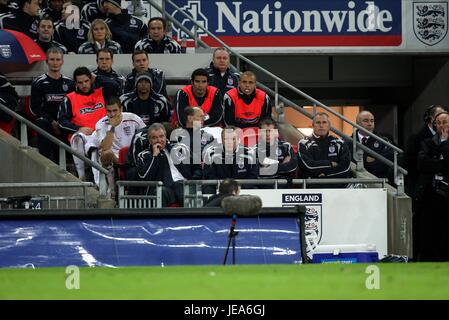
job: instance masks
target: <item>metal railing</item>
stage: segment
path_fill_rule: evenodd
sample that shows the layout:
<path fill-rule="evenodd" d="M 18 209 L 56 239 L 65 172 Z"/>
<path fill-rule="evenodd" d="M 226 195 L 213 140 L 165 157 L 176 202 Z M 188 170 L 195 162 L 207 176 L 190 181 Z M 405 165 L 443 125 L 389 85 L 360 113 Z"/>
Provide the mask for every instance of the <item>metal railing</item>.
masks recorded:
<path fill-rule="evenodd" d="M 307 189 L 307 185 L 320 185 L 324 184 L 329 185 L 339 185 L 344 184 L 353 185 L 357 187 L 357 185 L 364 186 L 369 184 L 374 185 L 380 184 L 382 189 L 386 187 L 386 179 L 382 178 L 375 178 L 371 179 L 363 178 L 324 178 L 320 179 L 292 179 L 292 185 L 302 185 L 302 189 Z"/>
<path fill-rule="evenodd" d="M 183 181 L 184 187 L 184 207 L 193 208 L 198 208 L 203 207 L 205 198 L 206 199 L 213 195 L 211 194 L 203 194 L 202 187 L 211 185 L 216 186 L 217 191 L 223 181 L 223 180 L 190 180 L 186 181 Z M 281 185 L 287 185 L 288 181 L 285 179 L 235 179 L 241 185 L 272 185 L 276 190 Z M 193 189 L 193 195 L 191 192 Z"/>
<path fill-rule="evenodd" d="M 66 151 L 82 160 L 87 164 L 96 169 L 100 172 L 99 190 L 101 197 L 106 197 L 107 191 L 107 187 L 106 174 L 108 174 L 108 170 L 105 169 L 99 164 L 86 157 L 85 155 L 80 153 L 39 127 L 7 107 L 0 103 L 0 110 L 5 112 L 13 117 L 20 122 L 20 139 L 22 147 L 28 147 L 28 143 L 27 126 L 59 147 L 59 167 L 64 170 L 66 170 L 66 156 L 65 151 Z"/>
<path fill-rule="evenodd" d="M 30 195 L 30 200 L 37 200 L 35 201 L 43 200 L 47 202 L 47 206 L 38 209 L 57 209 L 70 208 L 70 202 L 74 202 L 74 206 L 78 209 L 78 201 L 83 202 L 83 207 L 87 209 L 87 188 L 95 185 L 90 182 L 27 182 L 25 183 L 0 183 L 0 189 L 7 189 L 50 188 L 66 189 L 71 188 L 82 188 L 82 196 L 58 196 L 44 195 L 40 194 Z M 10 200 L 11 197 L 6 197 L 7 198 L 1 198 L 0 201 L 7 204 L 12 204 Z M 65 203 L 64 207 L 60 206 L 60 202 Z M 19 196 L 17 197 L 12 197 L 13 198 L 20 198 L 25 196 Z M 56 205 L 52 206 L 52 201 Z"/>
<path fill-rule="evenodd" d="M 274 80 L 275 91 L 259 82 L 257 82 L 258 87 L 275 97 L 275 101 L 276 109 L 283 113 L 282 106 L 278 109 L 279 101 L 287 104 L 297 111 L 312 119 L 313 115 L 306 111 L 300 106 L 279 94 L 278 90 L 280 84 L 313 103 L 314 107 L 319 106 L 332 114 L 373 138 L 392 149 L 394 153 L 394 161 L 389 160 L 350 137 L 332 126 L 331 130 L 341 136 L 350 141 L 365 152 L 374 157 L 387 166 L 393 167 L 395 180 L 398 195 L 404 195 L 404 180 L 403 176 L 407 174 L 406 170 L 398 165 L 398 155 L 403 153 L 403 150 L 379 136 L 371 132 L 335 111 L 331 108 L 310 96 L 292 85 L 234 50 L 207 29 L 200 24 L 191 16 L 178 6 L 172 0 L 162 0 L 162 6 L 160 6 L 153 0 L 146 0 L 155 8 L 161 12 L 165 18 L 169 20 L 193 39 L 196 47 L 200 45 L 206 48 L 210 47 L 206 43 L 197 38 L 197 32 L 198 28 L 203 31 L 238 58 L 236 64 L 240 67 L 240 60 L 242 60 Z M 166 9 L 168 3 L 185 17 L 190 20 L 194 27 L 194 33 L 186 28 L 177 20 L 170 15 L 166 14 Z M 233 71 L 240 72 L 236 67 L 230 66 Z"/>
<path fill-rule="evenodd" d="M 135 209 L 148 208 L 162 208 L 162 189 L 163 183 L 160 181 L 117 181 L 116 183 L 118 187 L 118 202 L 119 208 Z M 155 187 L 156 191 L 154 195 L 132 195 L 127 193 L 127 187 L 137 187 L 144 188 Z"/>

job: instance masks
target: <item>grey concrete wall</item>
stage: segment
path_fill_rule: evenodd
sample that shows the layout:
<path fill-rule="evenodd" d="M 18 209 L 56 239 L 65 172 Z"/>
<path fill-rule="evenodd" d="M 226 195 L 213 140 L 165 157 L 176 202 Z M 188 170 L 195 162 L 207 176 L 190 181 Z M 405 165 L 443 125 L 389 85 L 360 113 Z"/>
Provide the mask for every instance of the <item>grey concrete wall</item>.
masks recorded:
<path fill-rule="evenodd" d="M 61 169 L 55 164 L 40 154 L 36 149 L 28 147 L 25 148 L 21 147 L 19 141 L 0 130 L 0 183 L 37 182 L 80 182 L 80 180 L 66 171 Z M 6 189 L 0 188 L 0 197 L 16 196 L 23 195 L 39 195 L 62 196 L 80 196 L 84 193 L 81 188 L 71 188 L 67 189 L 57 188 Z M 88 207 L 96 207 L 99 195 L 98 191 L 93 188 L 88 188 Z M 80 208 L 83 203 L 79 203 Z M 73 203 L 70 207 L 74 208 Z"/>
<path fill-rule="evenodd" d="M 400 197 L 396 193 L 396 189 L 387 184 L 387 216 L 388 252 L 390 254 L 405 255 L 409 257 L 413 257 L 412 226 L 412 217 L 411 198 L 405 195 Z M 355 171 L 355 165 L 352 163 L 351 168 L 356 174 L 357 178 L 375 178 L 373 175 L 366 171 Z M 371 185 L 373 187 L 381 187 L 379 186 Z M 371 227 L 376 228 L 376 225 Z"/>

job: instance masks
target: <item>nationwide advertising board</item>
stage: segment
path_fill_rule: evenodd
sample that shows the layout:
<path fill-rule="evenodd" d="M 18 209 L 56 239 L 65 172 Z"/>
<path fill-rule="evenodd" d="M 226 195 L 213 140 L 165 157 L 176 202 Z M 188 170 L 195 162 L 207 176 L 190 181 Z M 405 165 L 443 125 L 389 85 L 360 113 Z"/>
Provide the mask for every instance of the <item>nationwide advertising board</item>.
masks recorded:
<path fill-rule="evenodd" d="M 411 52 L 449 52 L 448 21 L 448 0 L 433 1 L 391 0 L 249 0 L 242 1 L 228 0 L 221 1 L 199 0 L 172 0 L 178 7 L 193 16 L 196 21 L 218 37 L 228 45 L 241 52 L 247 53 L 256 52 L 345 52 L 349 53 L 360 52 L 396 52 L 400 53 Z M 167 4 L 166 8 L 170 14 L 190 30 L 194 30 L 193 24 L 182 15 L 180 11 Z M 215 47 L 220 45 L 204 32 L 199 29 L 198 33 L 202 40 L 211 46 Z M 182 30 L 173 26 L 173 36 L 178 39 L 189 38 Z"/>

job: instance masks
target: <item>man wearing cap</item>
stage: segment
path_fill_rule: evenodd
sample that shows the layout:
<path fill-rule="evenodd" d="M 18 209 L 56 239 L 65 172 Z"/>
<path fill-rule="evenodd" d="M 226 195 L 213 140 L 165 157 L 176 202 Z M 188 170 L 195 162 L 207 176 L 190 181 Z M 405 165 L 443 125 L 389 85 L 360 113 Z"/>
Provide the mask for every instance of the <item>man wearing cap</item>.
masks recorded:
<path fill-rule="evenodd" d="M 143 50 L 148 53 L 158 53 L 156 54 L 163 53 L 177 54 L 181 53 L 181 46 L 177 42 L 166 35 L 167 28 L 167 24 L 166 20 L 160 17 L 152 17 L 148 22 L 148 37 L 136 43 L 135 50 Z"/>
<path fill-rule="evenodd" d="M 126 81 L 124 77 L 112 69 L 113 61 L 113 53 L 111 49 L 107 48 L 103 48 L 96 52 L 97 60 L 97 69 L 92 72 L 96 76 L 95 83 L 95 88 L 103 87 L 104 91 L 104 96 L 107 101 L 111 96 L 120 96 L 123 92 L 124 86 Z"/>
<path fill-rule="evenodd" d="M 107 23 L 112 33 L 114 41 L 116 41 L 121 45 L 123 53 L 132 53 L 136 43 L 147 35 L 147 27 L 141 19 L 135 16 L 128 14 L 126 10 L 121 10 L 121 0 L 103 0 L 102 5 L 104 10 L 108 16 L 105 22 Z"/>
<path fill-rule="evenodd" d="M 132 57 L 133 69 L 131 73 L 127 75 L 126 80 L 125 93 L 134 91 L 135 87 L 135 78 L 138 73 L 147 72 L 149 73 L 152 79 L 152 90 L 157 93 L 164 95 L 167 99 L 168 97 L 166 88 L 166 84 L 164 72 L 160 69 L 156 68 L 150 68 L 149 64 L 149 60 L 148 53 L 141 50 L 137 50 L 132 53 Z"/>
<path fill-rule="evenodd" d="M 205 69 L 196 69 L 191 76 L 191 84 L 179 90 L 176 95 L 174 105 L 174 112 L 172 122 L 173 127 L 179 126 L 184 127 L 186 126 L 185 109 L 187 107 L 199 106 L 204 112 L 205 116 L 204 125 L 211 127 L 220 125 L 223 112 L 221 91 L 214 87 L 208 85 L 208 75 Z"/>
<path fill-rule="evenodd" d="M 141 117 L 141 118 L 147 126 L 157 122 L 169 122 L 171 107 L 166 97 L 153 91 L 152 88 L 153 84 L 151 74 L 144 72 L 137 75 L 135 82 L 135 90 L 121 96 L 120 99 L 126 111 L 133 113 Z"/>

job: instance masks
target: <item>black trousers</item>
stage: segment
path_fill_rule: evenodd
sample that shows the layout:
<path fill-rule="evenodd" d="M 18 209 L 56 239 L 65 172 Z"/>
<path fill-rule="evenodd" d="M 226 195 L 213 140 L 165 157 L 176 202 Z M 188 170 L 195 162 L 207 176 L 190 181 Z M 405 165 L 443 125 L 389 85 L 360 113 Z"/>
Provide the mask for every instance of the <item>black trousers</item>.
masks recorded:
<path fill-rule="evenodd" d="M 40 153 L 57 164 L 59 161 L 59 147 L 55 144 L 47 139 L 43 135 L 38 134 L 37 141 L 38 149 Z M 36 125 L 47 132 L 60 140 L 65 143 L 66 139 L 64 140 L 65 134 L 61 133 L 61 136 L 56 136 L 52 126 L 48 119 L 42 118 L 36 119 Z"/>

